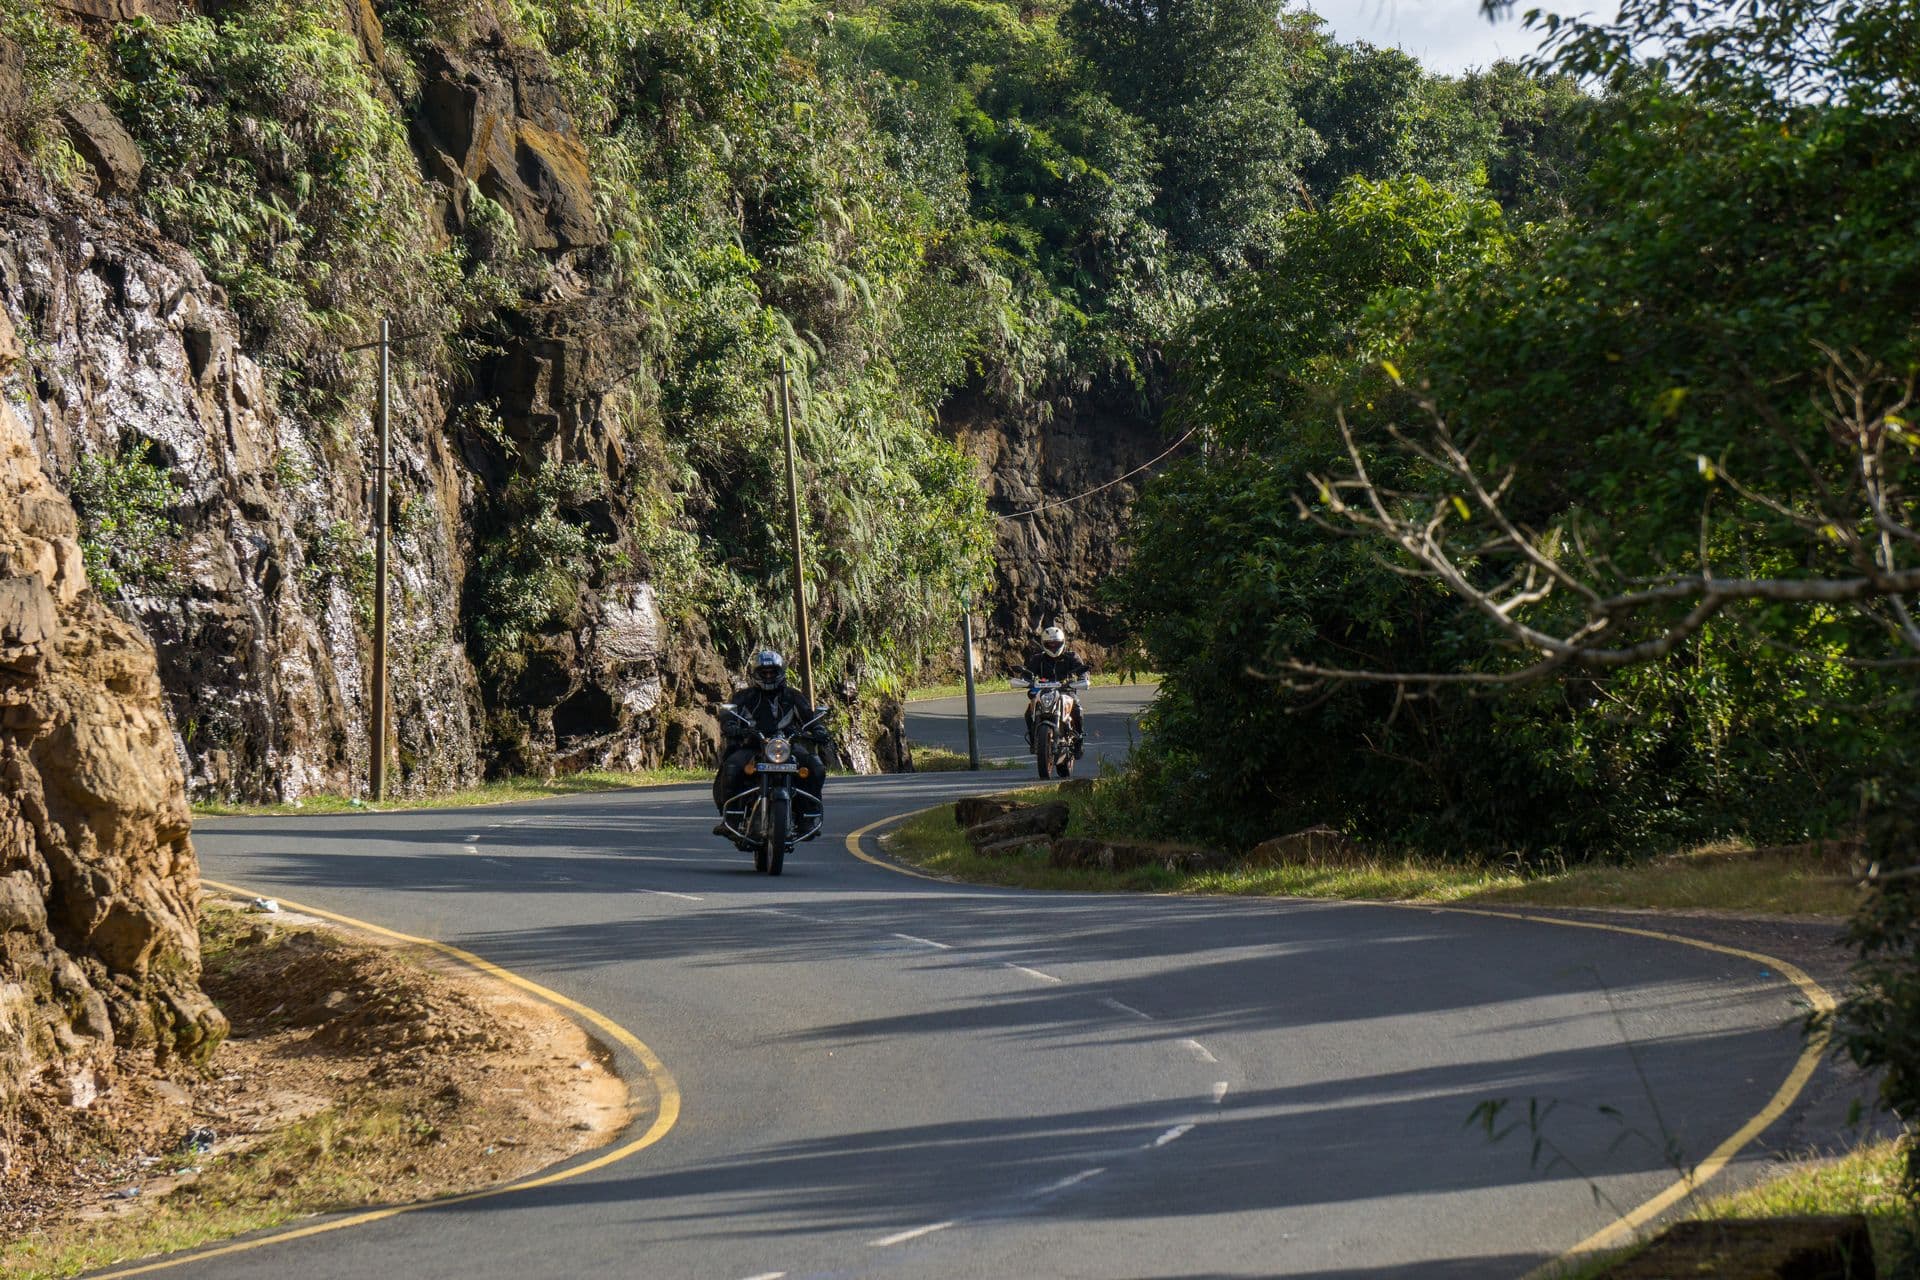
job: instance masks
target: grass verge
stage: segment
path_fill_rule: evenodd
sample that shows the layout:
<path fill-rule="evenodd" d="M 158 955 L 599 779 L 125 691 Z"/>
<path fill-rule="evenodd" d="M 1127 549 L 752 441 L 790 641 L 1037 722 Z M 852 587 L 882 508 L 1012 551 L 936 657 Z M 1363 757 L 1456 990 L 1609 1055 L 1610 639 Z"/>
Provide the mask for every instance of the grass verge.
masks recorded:
<path fill-rule="evenodd" d="M 1913 1230 L 1913 1210 L 1900 1195 L 1901 1171 L 1906 1157 L 1903 1140 L 1888 1139 L 1867 1143 L 1839 1157 L 1797 1160 L 1751 1187 L 1699 1203 L 1688 1216 L 1694 1220 L 1747 1219 L 1808 1215 L 1865 1214 L 1873 1234 L 1877 1273 L 1882 1276 L 1911 1275 L 1909 1268 L 1920 1259 L 1901 1257 L 1903 1228 Z M 1599 1280 L 1611 1268 L 1639 1252 L 1643 1245 L 1570 1260 L 1552 1271 L 1553 1280 Z"/>
<path fill-rule="evenodd" d="M 192 1249 L 254 1231 L 274 1228 L 310 1214 L 363 1207 L 389 1198 L 402 1163 L 386 1153 L 403 1155 L 419 1142 L 428 1118 L 390 1098 L 372 1094 L 347 1100 L 294 1123 L 242 1157 L 214 1159 L 197 1180 L 179 1187 L 137 1216 L 100 1219 L 7 1246 L 0 1274 L 25 1280 L 47 1280 L 78 1275 L 124 1261 Z"/>
<path fill-rule="evenodd" d="M 882 841 L 890 855 L 925 870 L 965 881 L 1030 888 L 1204 893 L 1249 896 L 1290 896 L 1489 905 L 1724 911 L 1841 917 L 1851 913 L 1856 891 L 1835 866 L 1822 859 L 1721 846 L 1633 865 L 1576 867 L 1557 873 L 1522 875 L 1506 866 L 1461 864 L 1408 856 L 1345 856 L 1309 862 L 1238 866 L 1176 873 L 1157 867 L 1121 872 L 1057 869 L 1039 848 L 1009 857 L 982 857 L 967 843 L 949 805 L 915 816 Z M 1072 812 L 1068 834 L 1097 834 L 1094 794 L 1080 792 L 1066 796 Z M 1010 793 L 1030 802 L 1053 797 L 1050 787 Z"/>
<path fill-rule="evenodd" d="M 62 1110 L 28 1156 L 29 1194 L 0 1178 L 0 1277 L 47 1280 L 206 1245 L 315 1215 L 439 1198 L 506 1182 L 608 1139 L 626 1122 L 627 1091 L 594 1041 L 560 1012 L 493 980 L 410 947 L 392 947 L 288 915 L 257 915 L 210 903 L 201 917 L 205 988 L 232 1021 L 232 1033 L 204 1069 L 124 1054 L 93 1107 L 81 1114 Z"/>
<path fill-rule="evenodd" d="M 1157 687 L 1162 677 L 1156 673 L 1097 672 L 1089 676 L 1093 687 L 1141 686 L 1146 687 Z M 920 685 L 909 690 L 905 699 L 908 703 L 965 696 L 964 681 L 957 679 L 951 682 Z M 983 674 L 976 678 L 977 692 L 983 694 L 1010 691 L 1011 686 L 997 675 L 991 678 Z"/>
<path fill-rule="evenodd" d="M 547 778 L 519 777 L 505 778 L 454 791 L 390 797 L 378 803 L 330 794 L 315 794 L 291 803 L 253 804 L 217 801 L 196 802 L 192 811 L 200 817 L 264 816 L 476 807 L 517 801 L 633 788 L 710 781 L 711 773 L 674 767 L 639 771 L 586 771 Z"/>
<path fill-rule="evenodd" d="M 944 747 L 913 744 L 911 749 L 915 772 L 961 772 L 970 770 L 969 757 L 964 753 L 954 751 Z M 1022 762 L 1014 760 L 995 760 L 982 758 L 981 771 L 996 771 L 1011 770 L 1022 767 Z"/>

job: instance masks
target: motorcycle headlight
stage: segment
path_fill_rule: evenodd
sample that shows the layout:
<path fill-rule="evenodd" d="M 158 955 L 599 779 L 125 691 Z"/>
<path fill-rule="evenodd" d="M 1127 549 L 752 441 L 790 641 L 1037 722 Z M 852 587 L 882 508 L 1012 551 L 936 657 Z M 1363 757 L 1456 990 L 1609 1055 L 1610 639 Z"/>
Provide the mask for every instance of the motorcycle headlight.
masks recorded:
<path fill-rule="evenodd" d="M 784 738 L 775 737 L 768 740 L 765 746 L 765 757 L 768 763 L 777 764 L 787 763 L 791 759 L 792 753 L 789 741 Z"/>

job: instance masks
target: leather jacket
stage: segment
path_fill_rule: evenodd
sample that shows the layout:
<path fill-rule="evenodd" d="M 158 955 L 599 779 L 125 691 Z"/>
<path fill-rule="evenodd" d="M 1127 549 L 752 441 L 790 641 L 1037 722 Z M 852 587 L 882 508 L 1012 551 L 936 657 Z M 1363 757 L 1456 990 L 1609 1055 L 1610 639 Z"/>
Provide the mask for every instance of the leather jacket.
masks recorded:
<path fill-rule="evenodd" d="M 1029 655 L 1019 673 L 1027 678 L 1054 681 L 1066 681 L 1088 673 L 1090 669 L 1089 665 L 1070 649 L 1064 649 L 1059 656 L 1050 655 L 1042 651 Z"/>
<path fill-rule="evenodd" d="M 737 690 L 731 702 L 738 712 L 752 722 L 763 736 L 790 735 L 812 718 L 813 713 L 798 690 L 786 685 L 774 690 L 767 690 L 753 685 Z M 744 744 L 750 740 L 745 727 L 732 717 L 722 716 L 722 727 L 729 745 Z M 825 741 L 825 726 L 816 726 L 805 735 L 808 741 Z"/>

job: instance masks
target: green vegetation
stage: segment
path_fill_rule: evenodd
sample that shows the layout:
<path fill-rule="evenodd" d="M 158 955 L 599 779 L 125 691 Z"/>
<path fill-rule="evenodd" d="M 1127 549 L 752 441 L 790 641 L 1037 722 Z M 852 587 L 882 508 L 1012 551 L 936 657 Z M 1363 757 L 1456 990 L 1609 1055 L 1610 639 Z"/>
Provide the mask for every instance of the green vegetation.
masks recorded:
<path fill-rule="evenodd" d="M 582 584 L 609 564 L 613 553 L 605 536 L 598 536 L 583 522 L 569 519 L 562 511 L 579 509 L 605 496 L 605 478 L 583 465 L 546 462 L 534 473 L 515 477 L 494 505 L 493 527 L 482 537 L 481 550 L 468 585 L 470 598 L 467 609 L 478 657 L 491 668 L 511 674 L 523 666 L 530 639 L 553 624 L 560 630 L 574 623 Z"/>
<path fill-rule="evenodd" d="M 357 380 L 337 349 L 365 339 L 376 316 L 390 315 L 401 332 L 446 330 L 458 266 L 435 246 L 428 219 L 432 205 L 407 142 L 405 125 L 388 106 L 358 44 L 329 11 L 282 0 L 252 0 L 221 8 L 219 18 L 197 16 L 166 24 L 144 19 L 117 25 L 107 54 L 107 98 L 140 144 L 148 166 L 141 207 L 172 235 L 194 250 L 215 280 L 225 286 L 263 354 L 289 370 L 282 393 L 315 413 L 337 413 Z"/>
<path fill-rule="evenodd" d="M 297 803 L 241 804 L 212 801 L 196 803 L 192 810 L 198 817 L 241 817 L 466 808 L 520 801 L 634 788 L 711 781 L 710 771 L 659 768 L 639 771 L 583 770 L 551 777 L 504 777 L 450 792 L 393 797 L 377 803 L 328 794 L 309 795 Z"/>
<path fill-rule="evenodd" d="M 1694 1220 L 1864 1214 L 1872 1230 L 1877 1274 L 1894 1277 L 1903 1255 L 1903 1239 L 1915 1229 L 1910 1209 L 1900 1194 L 1902 1169 L 1908 1157 L 1907 1140 L 1869 1141 L 1836 1158 L 1813 1157 L 1792 1162 L 1753 1186 L 1697 1204 L 1690 1215 Z M 1636 1247 L 1577 1257 L 1550 1269 L 1551 1280 L 1592 1280 L 1641 1250 Z"/>
<path fill-rule="evenodd" d="M 137 203 L 225 286 L 319 470 L 354 461 L 349 429 L 368 399 L 369 361 L 347 353 L 385 315 L 405 334 L 401 380 L 438 381 L 479 486 L 475 571 L 465 589 L 465 630 L 485 668 L 492 720 L 512 739 L 520 672 L 545 635 L 582 623 L 600 593 L 647 580 L 681 635 L 716 637 L 733 657 L 759 642 L 791 646 L 782 528 L 783 468 L 770 376 L 783 358 L 794 374 L 815 629 L 834 685 L 897 694 L 950 623 L 953 599 L 986 587 L 991 530 L 973 468 L 931 425 L 954 402 L 1032 420 L 1084 401 L 1150 414 L 1172 389 L 1167 358 L 1195 313 L 1219 299 L 1228 280 L 1273 258 L 1289 214 L 1363 160 L 1361 138 L 1418 118 L 1427 171 L 1452 190 L 1485 170 L 1519 174 L 1567 102 L 1513 67 L 1457 82 L 1331 39 L 1310 19 L 1274 20 L 1255 0 L 1119 7 L 1088 0 L 895 0 L 851 12 L 764 0 L 381 0 L 382 51 L 341 12 L 277 0 L 244 0 L 180 22 L 121 22 L 98 49 L 29 0 L 8 28 L 31 50 L 40 86 L 83 85 L 119 114 L 149 163 Z M 509 49 L 546 55 L 578 135 L 603 247 L 553 247 L 475 184 L 444 190 L 408 137 L 434 111 L 424 88 L 442 51 L 496 28 Z M 588 380 L 528 409 L 511 385 L 525 343 L 584 329 L 605 337 Z M 324 521 L 306 529 L 309 587 L 344 583 L 359 601 L 358 551 Z M 1365 67 L 1389 67 L 1399 106 L 1374 108 Z M 9 131 L 51 128 L 46 93 Z"/>
<path fill-rule="evenodd" d="M 60 109 L 86 96 L 99 68 L 97 54 L 76 29 L 54 16 L 44 0 L 13 0 L 0 14 L 0 41 L 10 42 L 19 49 L 24 74 L 22 99 L 13 105 L 0 100 L 0 131 L 16 136 L 25 152 L 49 175 L 61 179 L 76 170 L 80 164 L 57 117 Z"/>
<path fill-rule="evenodd" d="M 1902 1238 L 1913 1231 L 1912 1209 L 1900 1196 L 1904 1164 L 1912 1157 L 1909 1139 L 1884 1139 L 1865 1143 L 1837 1158 L 1800 1160 L 1754 1186 L 1710 1200 L 1693 1215 L 1700 1218 L 1748 1218 L 1803 1215 L 1865 1214 L 1873 1231 L 1878 1273 L 1892 1277 L 1902 1252 Z"/>
<path fill-rule="evenodd" d="M 1509 863 L 1479 863 L 1357 849 L 1300 862 L 1235 861 L 1213 869 L 1176 873 L 1158 867 L 1120 872 L 1057 868 L 1038 849 L 1007 857 L 982 857 L 967 843 L 949 804 L 918 813 L 882 840 L 889 853 L 908 864 L 964 881 L 1043 889 L 1164 892 L 1525 906 L 1719 911 L 1844 917 L 1856 909 L 1860 893 L 1845 871 L 1845 858 L 1813 859 L 1794 851 L 1758 851 L 1737 847 L 1712 847 L 1640 862 L 1518 871 Z M 1067 834 L 1130 840 L 1126 811 L 1115 806 L 1121 782 L 1103 778 L 1093 791 L 1067 794 L 1072 814 Z M 1056 798 L 1050 789 L 1036 788 L 1011 793 L 1028 802 Z"/>
<path fill-rule="evenodd" d="M 178 530 L 169 512 L 179 497 L 170 472 L 137 449 L 110 455 L 81 454 L 68 480 L 70 496 L 81 524 L 81 546 L 90 585 L 103 595 L 116 596 L 127 588 L 178 587 L 170 570 L 170 553 Z"/>
<path fill-rule="evenodd" d="M 1144 686 L 1149 689 L 1158 685 L 1160 677 L 1153 673 L 1111 672 L 1093 672 L 1089 678 L 1094 687 Z M 907 691 L 904 700 L 911 702 L 965 696 L 964 681 L 956 680 L 945 683 L 917 685 Z M 976 676 L 976 690 L 978 694 L 1012 691 L 1014 687 L 1010 682 L 981 673 Z"/>
<path fill-rule="evenodd" d="M 1548 35 L 1558 72 L 1605 88 L 1598 103 L 1556 98 L 1564 79 L 1542 79 L 1512 121 L 1532 147 L 1530 194 L 1493 189 L 1516 171 L 1505 158 L 1465 182 L 1427 167 L 1467 138 L 1423 118 L 1443 96 L 1394 90 L 1392 61 L 1341 55 L 1307 109 L 1353 168 L 1317 179 L 1326 198 L 1284 220 L 1275 257 L 1197 315 L 1182 355 L 1176 416 L 1209 446 L 1152 484 L 1137 513 L 1134 560 L 1113 593 L 1133 610 L 1147 661 L 1166 673 L 1136 767 L 1109 789 L 1129 828 L 1237 849 L 1315 824 L 1467 868 L 1513 865 L 1560 902 L 1639 893 L 1709 901 L 1694 864 L 1615 876 L 1600 867 L 1722 839 L 1760 845 L 1868 833 L 1862 866 L 1817 866 L 1734 891 L 1793 909 L 1844 905 L 1863 866 L 1868 884 L 1853 929 L 1860 985 L 1833 1024 L 1849 1057 L 1889 1070 L 1881 1101 L 1904 1117 L 1920 1102 L 1920 969 L 1912 883 L 1920 858 L 1908 788 L 1920 726 L 1912 672 L 1920 640 L 1906 603 L 1920 524 L 1912 411 L 1920 338 L 1905 300 L 1920 286 L 1910 171 L 1920 138 L 1913 14 L 1810 0 L 1705 10 L 1627 0 L 1613 21 L 1531 18 Z M 1392 120 L 1331 127 L 1354 102 L 1380 105 Z M 1760 876 L 1764 858 L 1712 876 Z"/>
<path fill-rule="evenodd" d="M 969 771 L 969 758 L 965 752 L 957 752 L 943 747 L 912 744 L 913 767 L 916 772 L 946 772 Z M 984 770 L 1010 770 L 1021 767 L 1016 761 L 983 759 L 980 766 Z"/>

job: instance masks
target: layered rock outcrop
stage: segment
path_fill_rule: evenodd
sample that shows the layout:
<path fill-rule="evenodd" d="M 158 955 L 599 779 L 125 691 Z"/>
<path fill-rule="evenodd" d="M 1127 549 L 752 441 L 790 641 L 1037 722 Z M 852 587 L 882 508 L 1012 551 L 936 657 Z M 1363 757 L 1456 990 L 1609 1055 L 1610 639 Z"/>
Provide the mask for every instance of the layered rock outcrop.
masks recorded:
<path fill-rule="evenodd" d="M 28 366 L 4 388 L 53 474 L 66 485 L 84 463 L 137 458 L 163 468 L 173 484 L 165 571 L 127 584 L 112 606 L 153 637 L 178 751 L 196 797 L 289 800 L 311 793 L 357 793 L 367 778 L 371 640 L 372 422 L 358 415 L 334 439 L 286 413 L 223 294 L 188 253 L 127 212 L 14 167 L 0 209 L 0 310 L 22 321 Z M 606 244 L 593 213 L 586 160 L 544 59 L 485 30 L 463 51 L 435 47 L 426 60 L 414 133 L 423 174 L 440 179 L 446 234 L 466 234 L 470 191 L 506 207 L 521 243 L 550 261 L 542 291 L 457 389 L 398 361 L 394 418 L 390 680 L 397 788 L 421 792 L 470 784 L 486 771 L 706 764 L 717 734 L 704 707 L 730 692 L 728 671 L 703 633 L 671 632 L 646 581 L 626 581 L 586 592 L 575 624 L 540 638 L 528 673 L 504 685 L 483 679 L 470 657 L 465 591 L 477 527 L 516 466 L 578 460 L 627 489 L 622 427 L 603 408 L 623 336 L 594 321 L 595 302 L 571 261 Z M 137 155 L 114 154 L 109 115 L 86 122 L 101 144 L 84 150 L 100 197 L 136 176 Z M 380 44 L 378 20 L 354 5 L 366 47 Z M 475 404 L 498 426 L 499 440 L 467 426 Z M 623 512 L 580 513 L 610 531 Z"/>
<path fill-rule="evenodd" d="M 1127 515 L 1144 476 L 1119 480 L 1161 454 L 1168 446 L 1155 422 L 1140 413 L 1094 403 L 1060 409 L 1048 417 L 1006 411 L 984 396 L 960 396 L 943 410 L 943 427 L 980 464 L 996 519 L 996 577 L 992 598 L 979 609 L 985 628 L 975 636 L 981 660 L 991 672 L 1016 662 L 1034 649 L 1040 629 L 1061 624 L 1078 650 L 1097 666 L 1116 660 L 1125 634 L 1124 607 L 1103 594 L 1103 585 L 1124 560 Z"/>
<path fill-rule="evenodd" d="M 165 567 L 145 581 L 129 583 L 116 607 L 153 637 L 178 747 L 195 794 L 289 800 L 316 790 L 348 790 L 366 774 L 366 553 L 373 476 L 361 441 L 331 453 L 281 412 L 262 369 L 245 352 L 237 320 L 192 258 L 140 223 L 73 193 L 53 193 L 23 173 L 14 199 L 0 205 L 0 309 L 21 319 L 31 350 L 26 374 L 5 384 L 50 470 L 69 478 L 83 459 L 145 458 L 164 468 L 174 489 Z M 437 429 L 444 413 L 431 382 L 404 378 L 395 420 L 395 576 L 392 659 L 397 749 L 418 786 L 471 782 L 479 773 L 479 697 L 463 648 L 458 609 L 460 504 L 469 485 Z"/>
<path fill-rule="evenodd" d="M 199 1058 L 224 1036 L 225 1020 L 198 989 L 198 884 L 185 793 L 156 673 L 153 649 L 137 629 L 111 612 L 88 587 L 73 508 L 47 478 L 22 424 L 0 403 L 0 1102 L 52 1075 L 67 1105 L 86 1106 L 117 1049 Z M 19 355 L 12 328 L 0 314 L 0 375 Z"/>
<path fill-rule="evenodd" d="M 314 792 L 359 793 L 368 774 L 373 429 L 363 403 L 329 424 L 287 411 L 284 390 L 251 354 L 245 326 L 193 257 L 134 214 L 121 196 L 140 182 L 141 156 L 109 111 L 83 103 L 62 123 L 92 178 L 62 189 L 15 163 L 0 201 L 0 310 L 18 319 L 29 350 L 21 373 L 2 386 L 56 483 L 70 488 L 83 469 L 133 458 L 161 469 L 172 484 L 162 568 L 127 582 L 109 604 L 151 636 L 189 793 L 200 798 L 290 801 Z M 609 241 L 595 214 L 589 161 L 544 53 L 509 41 L 482 7 L 464 36 L 429 40 L 417 50 L 418 86 L 402 109 L 437 227 L 449 243 L 471 240 L 478 199 L 510 218 L 516 252 L 529 255 L 523 297 L 493 314 L 459 378 L 396 360 L 391 487 L 390 785 L 407 792 L 464 786 L 488 772 L 708 764 L 719 735 L 708 707 L 733 689 L 720 646 L 698 623 L 665 618 L 644 566 L 582 584 L 577 607 L 528 641 L 523 664 L 489 669 L 473 646 L 472 573 L 511 481 L 549 464 L 582 465 L 605 479 L 605 497 L 558 514 L 612 543 L 647 516 L 627 508 L 649 488 L 613 398 L 647 336 L 591 282 Z M 897 766 L 905 752 L 898 706 L 859 705 L 848 760 L 863 769 Z M 62 0 L 62 7 L 94 29 L 136 16 L 173 20 L 187 5 Z M 366 0 L 341 0 L 347 23 L 376 74 L 387 56 L 380 22 Z M 346 384 L 371 387 L 373 356 L 341 354 Z"/>

